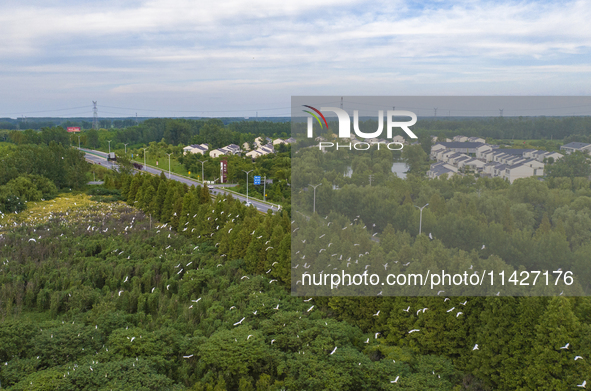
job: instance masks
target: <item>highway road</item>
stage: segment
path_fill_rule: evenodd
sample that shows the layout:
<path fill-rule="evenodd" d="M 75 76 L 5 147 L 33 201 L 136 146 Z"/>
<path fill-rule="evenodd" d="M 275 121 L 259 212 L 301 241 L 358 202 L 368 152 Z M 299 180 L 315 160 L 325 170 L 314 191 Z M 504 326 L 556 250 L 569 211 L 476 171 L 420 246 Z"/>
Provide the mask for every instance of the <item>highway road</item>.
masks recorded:
<path fill-rule="evenodd" d="M 83 148 L 79 148 L 85 155 L 86 160 L 94 164 L 99 164 L 111 169 L 116 169 L 118 164 L 107 161 L 107 153 L 100 151 L 92 150 Z M 269 209 L 276 212 L 280 209 L 280 206 L 255 199 L 249 197 L 248 201 L 261 212 L 266 213 Z M 230 192 L 226 190 L 221 186 L 213 185 L 213 187 L 209 190 L 211 194 L 216 195 L 221 194 L 226 195 L 230 195 L 242 202 L 246 203 L 246 196 Z M 177 175 L 172 172 L 170 179 L 189 185 L 202 186 L 201 182 Z M 168 179 L 169 175 L 167 171 L 158 169 L 145 165 L 141 171 L 157 175 L 160 175 L 163 171 Z"/>

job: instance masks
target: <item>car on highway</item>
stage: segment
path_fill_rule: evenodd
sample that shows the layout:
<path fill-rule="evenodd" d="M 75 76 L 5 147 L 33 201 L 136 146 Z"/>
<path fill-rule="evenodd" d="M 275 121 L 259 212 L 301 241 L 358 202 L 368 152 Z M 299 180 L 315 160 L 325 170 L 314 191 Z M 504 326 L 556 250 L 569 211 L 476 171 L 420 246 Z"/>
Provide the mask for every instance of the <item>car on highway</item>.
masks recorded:
<path fill-rule="evenodd" d="M 211 189 L 209 190 L 214 189 L 214 186 L 210 185 L 208 185 L 208 189 Z"/>

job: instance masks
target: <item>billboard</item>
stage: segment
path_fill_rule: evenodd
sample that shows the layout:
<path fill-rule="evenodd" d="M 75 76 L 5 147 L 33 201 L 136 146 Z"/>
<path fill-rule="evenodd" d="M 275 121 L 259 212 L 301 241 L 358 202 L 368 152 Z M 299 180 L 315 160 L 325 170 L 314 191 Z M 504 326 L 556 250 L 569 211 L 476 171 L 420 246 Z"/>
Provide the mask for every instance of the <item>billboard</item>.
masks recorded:
<path fill-rule="evenodd" d="M 67 132 L 80 132 L 80 127 L 67 127 Z"/>

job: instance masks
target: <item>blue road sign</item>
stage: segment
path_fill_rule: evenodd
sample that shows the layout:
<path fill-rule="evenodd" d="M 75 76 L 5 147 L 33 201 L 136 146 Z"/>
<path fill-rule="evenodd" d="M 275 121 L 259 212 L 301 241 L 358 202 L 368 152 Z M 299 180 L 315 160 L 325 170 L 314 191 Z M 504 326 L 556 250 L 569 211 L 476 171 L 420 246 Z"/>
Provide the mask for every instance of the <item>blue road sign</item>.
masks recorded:
<path fill-rule="evenodd" d="M 254 177 L 254 185 L 260 185 L 261 183 L 261 176 L 259 175 L 255 176 Z"/>

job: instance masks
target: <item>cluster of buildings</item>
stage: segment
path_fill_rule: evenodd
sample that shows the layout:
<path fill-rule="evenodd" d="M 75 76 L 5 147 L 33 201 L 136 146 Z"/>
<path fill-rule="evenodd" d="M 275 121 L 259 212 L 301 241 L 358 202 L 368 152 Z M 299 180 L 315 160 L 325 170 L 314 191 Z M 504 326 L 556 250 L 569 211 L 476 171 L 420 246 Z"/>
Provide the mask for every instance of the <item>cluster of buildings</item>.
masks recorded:
<path fill-rule="evenodd" d="M 458 136 L 455 136 L 451 139 L 447 138 L 444 142 L 467 142 L 486 143 L 486 139 L 479 137 L 469 137 L 461 135 L 456 135 Z M 436 143 L 438 140 L 437 136 L 431 136 L 432 138 L 433 143 Z"/>
<path fill-rule="evenodd" d="M 183 148 L 184 154 L 192 153 L 205 155 L 207 152 L 211 158 L 216 158 L 223 155 L 240 155 L 246 151 L 245 155 L 254 159 L 260 156 L 275 153 L 274 146 L 282 144 L 290 144 L 296 141 L 292 138 L 284 140 L 282 139 L 276 139 L 257 137 L 254 142 L 254 149 L 251 150 L 249 143 L 244 143 L 242 147 L 235 144 L 230 144 L 221 148 L 209 150 L 209 144 L 195 144 L 187 146 Z"/>
<path fill-rule="evenodd" d="M 199 153 L 203 155 L 207 152 L 209 148 L 209 144 L 195 144 L 184 147 L 183 150 L 184 154 L 191 153 L 195 154 Z"/>
<path fill-rule="evenodd" d="M 258 146 L 256 149 L 248 151 L 245 155 L 253 159 L 257 158 L 257 157 L 269 154 L 274 153 L 274 145 L 270 143 L 267 144 Z"/>
<path fill-rule="evenodd" d="M 209 153 L 209 157 L 216 158 L 223 155 L 238 155 L 242 152 L 241 147 L 235 144 L 230 144 L 226 146 L 221 148 L 211 150 Z"/>
<path fill-rule="evenodd" d="M 560 147 L 560 150 L 567 154 L 570 154 L 577 151 L 587 153 L 591 153 L 591 144 L 584 143 L 578 142 L 571 142 Z"/>
<path fill-rule="evenodd" d="M 543 175 L 545 162 L 551 159 L 555 161 L 563 157 L 561 153 L 543 151 L 532 149 L 502 149 L 495 145 L 490 145 L 480 138 L 470 138 L 463 136 L 453 137 L 463 141 L 455 141 L 437 142 L 431 149 L 431 159 L 438 162 L 431 165 L 427 174 L 429 178 L 433 179 L 445 174 L 449 177 L 466 173 L 471 173 L 489 177 L 500 177 L 508 180 L 511 184 L 516 179 Z"/>

